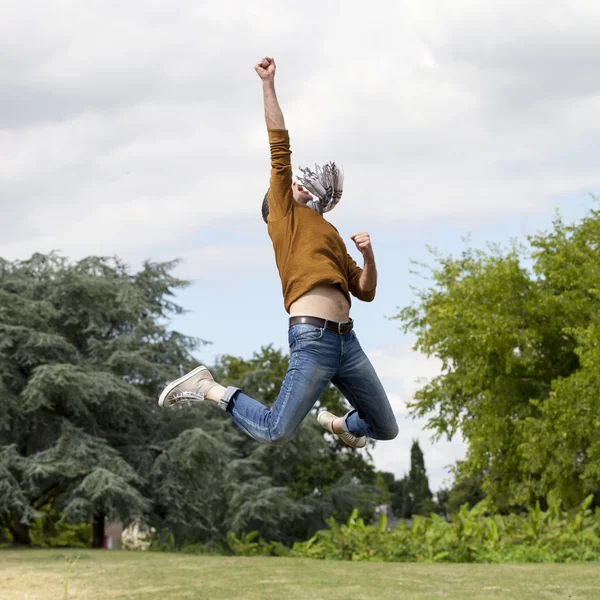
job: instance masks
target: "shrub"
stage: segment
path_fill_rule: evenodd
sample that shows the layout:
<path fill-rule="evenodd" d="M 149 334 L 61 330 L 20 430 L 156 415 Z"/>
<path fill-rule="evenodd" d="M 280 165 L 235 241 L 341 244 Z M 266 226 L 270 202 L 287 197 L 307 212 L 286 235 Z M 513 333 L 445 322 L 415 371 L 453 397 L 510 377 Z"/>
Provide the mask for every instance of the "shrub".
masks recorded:
<path fill-rule="evenodd" d="M 42 510 L 43 516 L 36 518 L 33 523 L 30 530 L 30 537 L 32 545 L 46 548 L 57 547 L 79 547 L 83 548 L 91 546 L 92 538 L 92 526 L 87 523 L 72 524 L 63 520 L 62 516 L 49 506 L 45 506 Z"/>
<path fill-rule="evenodd" d="M 329 529 L 320 531 L 307 541 L 295 543 L 291 549 L 257 540 L 257 531 L 238 539 L 234 534 L 228 534 L 227 543 L 235 555 L 274 555 L 324 559 L 415 562 L 505 563 L 512 562 L 549 563 L 600 560 L 600 509 L 593 512 L 589 509 L 592 499 L 591 495 L 575 512 L 567 513 L 561 510 L 559 501 L 551 498 L 548 510 L 542 512 L 539 503 L 523 515 L 512 514 L 505 516 L 490 514 L 485 500 L 470 510 L 466 504 L 448 522 L 437 515 L 429 517 L 416 516 L 409 527 L 403 520 L 395 529 L 387 529 L 387 520 L 383 516 L 376 525 L 368 525 L 354 512 L 345 524 L 339 525 L 333 518 L 328 521 Z"/>
<path fill-rule="evenodd" d="M 330 524 L 330 530 L 320 532 L 307 542 L 293 545 L 292 553 L 296 556 L 361 560 L 435 562 L 562 562 L 600 560 L 600 509 L 593 512 L 589 509 L 592 499 L 590 495 L 574 513 L 568 514 L 560 509 L 560 501 L 550 497 L 548 511 L 541 511 L 539 503 L 525 515 L 490 515 L 485 500 L 470 510 L 466 504 L 448 522 L 434 514 L 429 518 L 416 516 L 409 528 L 404 521 L 393 530 L 386 530 L 384 518 L 376 526 L 368 526 L 354 513 L 345 525 Z"/>

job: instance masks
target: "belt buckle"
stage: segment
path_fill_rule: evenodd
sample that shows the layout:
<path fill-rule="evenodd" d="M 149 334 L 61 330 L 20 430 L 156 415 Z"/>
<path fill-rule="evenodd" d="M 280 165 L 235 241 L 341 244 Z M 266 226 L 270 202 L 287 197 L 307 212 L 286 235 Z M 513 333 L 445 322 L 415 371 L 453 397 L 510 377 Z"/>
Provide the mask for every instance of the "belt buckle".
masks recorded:
<path fill-rule="evenodd" d="M 352 330 L 352 321 L 351 321 L 347 323 L 338 323 L 338 334 L 342 335 L 346 335 L 348 333 Z"/>

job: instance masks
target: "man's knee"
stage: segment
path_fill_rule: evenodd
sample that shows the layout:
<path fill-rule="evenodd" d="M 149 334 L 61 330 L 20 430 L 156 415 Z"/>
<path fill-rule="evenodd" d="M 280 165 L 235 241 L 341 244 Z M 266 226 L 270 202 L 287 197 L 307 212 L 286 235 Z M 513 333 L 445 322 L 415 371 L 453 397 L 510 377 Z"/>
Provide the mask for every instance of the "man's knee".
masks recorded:
<path fill-rule="evenodd" d="M 275 446 L 281 446 L 287 443 L 291 440 L 293 436 L 293 432 L 282 431 L 280 432 L 272 432 L 270 437 L 270 441 L 268 445 Z"/>
<path fill-rule="evenodd" d="M 377 437 L 376 439 L 384 441 L 391 440 L 395 439 L 399 433 L 399 429 L 397 423 L 394 424 L 382 429 L 377 432 Z"/>

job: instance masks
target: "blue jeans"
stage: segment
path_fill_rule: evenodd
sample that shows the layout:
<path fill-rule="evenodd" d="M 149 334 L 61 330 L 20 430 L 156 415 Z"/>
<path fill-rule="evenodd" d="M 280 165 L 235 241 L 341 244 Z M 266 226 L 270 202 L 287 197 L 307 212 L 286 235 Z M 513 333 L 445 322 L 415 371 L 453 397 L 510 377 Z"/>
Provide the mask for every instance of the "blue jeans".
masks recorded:
<path fill-rule="evenodd" d="M 271 409 L 244 394 L 237 388 L 229 387 L 220 403 L 240 429 L 259 442 L 272 445 L 279 445 L 288 441 L 308 414 L 327 385 L 332 382 L 354 408 L 345 417 L 344 427 L 353 434 L 381 440 L 390 440 L 398 435 L 398 427 L 394 415 L 383 387 L 371 363 L 361 347 L 354 331 L 343 336 L 331 330 L 308 324 L 299 324 L 289 327 L 290 364 L 277 400 Z"/>

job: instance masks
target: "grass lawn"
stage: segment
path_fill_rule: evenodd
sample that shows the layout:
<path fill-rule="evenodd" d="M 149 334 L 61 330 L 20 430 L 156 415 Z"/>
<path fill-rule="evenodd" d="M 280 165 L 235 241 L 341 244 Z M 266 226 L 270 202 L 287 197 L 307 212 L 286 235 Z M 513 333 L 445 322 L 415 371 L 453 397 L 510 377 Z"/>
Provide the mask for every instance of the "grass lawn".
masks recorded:
<path fill-rule="evenodd" d="M 61 600 L 65 598 L 64 584 L 67 567 L 66 554 L 72 559 L 80 556 L 68 579 L 68 598 L 82 600 L 132 599 L 289 600 L 359 600 L 363 599 L 392 600 L 425 600 L 442 598 L 446 600 L 546 600 L 600 600 L 600 564 L 550 565 L 443 565 L 320 561 L 304 559 L 211 557 L 156 553 L 77 550 L 0 550 L 0 600 Z"/>

